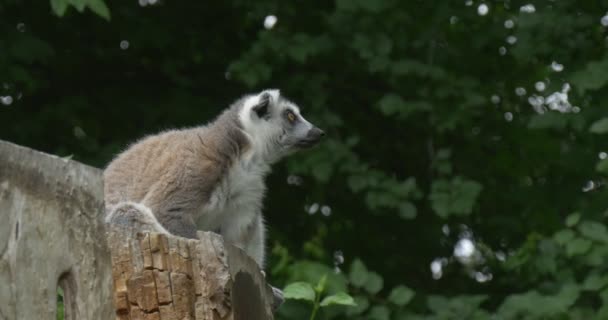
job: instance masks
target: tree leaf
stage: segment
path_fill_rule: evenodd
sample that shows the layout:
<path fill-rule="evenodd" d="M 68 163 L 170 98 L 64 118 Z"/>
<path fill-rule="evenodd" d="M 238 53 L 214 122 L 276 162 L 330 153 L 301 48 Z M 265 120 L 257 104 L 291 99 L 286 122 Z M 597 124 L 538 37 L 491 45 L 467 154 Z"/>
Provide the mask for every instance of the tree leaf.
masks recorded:
<path fill-rule="evenodd" d="M 67 0 L 51 0 L 50 3 L 51 3 L 51 7 L 53 11 L 57 16 L 62 17 L 63 17 L 67 9 L 68 5 L 68 4 Z"/>
<path fill-rule="evenodd" d="M 313 288 L 311 284 L 304 282 L 295 282 L 286 286 L 283 291 L 284 297 L 285 299 L 289 299 L 304 300 L 314 302 L 315 298 L 315 293 Z"/>
<path fill-rule="evenodd" d="M 109 21 L 111 18 L 109 9 L 105 3 L 104 0 L 88 0 L 88 5 L 89 9 L 106 20 Z"/>
<path fill-rule="evenodd" d="M 367 282 L 368 274 L 368 273 L 367 269 L 360 259 L 355 259 L 351 265 L 350 269 L 349 278 L 350 282 L 355 286 L 357 287 L 361 287 Z"/>
<path fill-rule="evenodd" d="M 606 174 L 608 174 L 608 159 L 601 159 L 596 165 L 596 171 Z"/>
<path fill-rule="evenodd" d="M 585 280 L 582 285 L 582 289 L 584 290 L 591 291 L 596 291 L 600 290 L 605 287 L 608 283 L 608 277 L 604 276 L 602 276 L 596 273 L 591 273 Z"/>
<path fill-rule="evenodd" d="M 455 177 L 450 181 L 443 179 L 435 180 L 432 184 L 429 199 L 431 202 L 431 206 L 437 215 L 445 219 L 450 215 L 467 215 L 471 213 L 483 186 L 475 181 L 466 179 L 462 177 Z"/>
<path fill-rule="evenodd" d="M 401 113 L 404 108 L 405 110 L 405 103 L 403 99 L 398 95 L 393 93 L 389 93 L 384 96 L 378 103 L 380 109 L 385 115 L 389 116 Z"/>
<path fill-rule="evenodd" d="M 417 209 L 410 201 L 402 203 L 399 207 L 399 216 L 402 218 L 407 220 L 415 218 L 417 214 Z"/>
<path fill-rule="evenodd" d="M 582 96 L 586 91 L 599 89 L 605 86 L 608 82 L 608 59 L 604 58 L 603 60 L 593 61 L 587 63 L 585 67 L 571 75 L 571 80 L 574 86 Z"/>
<path fill-rule="evenodd" d="M 410 302 L 412 298 L 413 298 L 415 294 L 414 291 L 407 287 L 403 285 L 400 285 L 392 289 L 391 293 L 389 295 L 388 300 L 392 303 L 399 306 L 403 306 Z"/>
<path fill-rule="evenodd" d="M 320 306 L 323 307 L 331 305 L 339 305 L 356 306 L 356 304 L 354 300 L 351 296 L 344 292 L 339 292 L 339 293 L 329 296 L 326 297 L 321 301 Z"/>
<path fill-rule="evenodd" d="M 565 245 L 573 239 L 575 235 L 573 231 L 569 229 L 564 229 L 555 233 L 554 237 L 553 238 L 558 244 Z"/>
<path fill-rule="evenodd" d="M 378 101 L 378 106 L 382 113 L 387 116 L 398 116 L 402 119 L 406 119 L 410 115 L 416 112 L 421 111 L 428 111 L 433 107 L 426 101 L 405 101 L 400 95 L 393 93 L 389 93 L 384 96 Z"/>
<path fill-rule="evenodd" d="M 589 239 L 604 243 L 604 244 L 608 244 L 608 228 L 603 224 L 593 221 L 583 221 L 579 226 L 579 230 L 581 234 Z"/>
<path fill-rule="evenodd" d="M 293 263 L 288 269 L 291 276 L 288 283 L 292 282 L 301 281 L 309 283 L 318 283 L 323 275 L 327 275 L 326 290 L 324 291 L 331 293 L 339 292 L 347 290 L 347 282 L 346 275 L 342 273 L 335 273 L 332 267 L 315 262 L 303 260 Z"/>
<path fill-rule="evenodd" d="M 608 117 L 595 121 L 590 127 L 589 130 L 592 133 L 599 134 L 603 134 L 608 133 Z"/>
<path fill-rule="evenodd" d="M 79 12 L 83 12 L 87 4 L 87 0 L 66 0 Z"/>
<path fill-rule="evenodd" d="M 364 285 L 365 290 L 372 294 L 375 294 L 379 292 L 383 287 L 383 279 L 378 273 L 374 272 L 369 272 L 367 278 L 367 279 Z"/>
<path fill-rule="evenodd" d="M 566 244 L 566 252 L 567 256 L 572 257 L 576 255 L 580 255 L 585 253 L 590 249 L 592 245 L 592 241 L 582 238 L 576 238 Z"/>
<path fill-rule="evenodd" d="M 576 212 L 571 214 L 566 218 L 566 222 L 565 222 L 567 227 L 572 227 L 576 225 L 579 221 L 581 216 L 580 213 Z"/>
<path fill-rule="evenodd" d="M 314 289 L 317 294 L 321 294 L 325 289 L 326 284 L 327 280 L 327 274 L 324 274 L 319 280 L 317 284 Z"/>
<path fill-rule="evenodd" d="M 560 113 L 556 112 L 546 112 L 543 114 L 539 114 L 533 115 L 530 119 L 528 123 L 528 128 L 533 129 L 548 129 L 552 128 L 557 129 L 561 129 L 565 128 L 567 124 L 567 120 L 566 116 Z"/>
<path fill-rule="evenodd" d="M 387 306 L 380 305 L 376 305 L 370 309 L 369 315 L 368 315 L 367 319 L 376 320 L 389 320 L 390 318 L 390 311 Z"/>
<path fill-rule="evenodd" d="M 369 299 L 364 296 L 358 296 L 354 297 L 355 306 L 346 310 L 346 315 L 350 317 L 357 315 L 359 315 L 368 309 L 370 305 Z"/>

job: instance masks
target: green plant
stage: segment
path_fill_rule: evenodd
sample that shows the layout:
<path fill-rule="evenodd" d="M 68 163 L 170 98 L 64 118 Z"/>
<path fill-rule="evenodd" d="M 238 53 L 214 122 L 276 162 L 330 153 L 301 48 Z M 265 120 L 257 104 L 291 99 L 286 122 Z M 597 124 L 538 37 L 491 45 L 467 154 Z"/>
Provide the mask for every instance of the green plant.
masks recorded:
<path fill-rule="evenodd" d="M 287 299 L 303 300 L 312 303 L 312 311 L 309 319 L 311 320 L 315 319 L 317 312 L 320 308 L 335 305 L 356 306 L 356 304 L 351 296 L 344 292 L 339 292 L 335 294 L 326 296 L 321 300 L 326 288 L 327 275 L 324 275 L 314 287 L 308 282 L 295 282 L 288 285 L 284 288 L 284 297 Z"/>

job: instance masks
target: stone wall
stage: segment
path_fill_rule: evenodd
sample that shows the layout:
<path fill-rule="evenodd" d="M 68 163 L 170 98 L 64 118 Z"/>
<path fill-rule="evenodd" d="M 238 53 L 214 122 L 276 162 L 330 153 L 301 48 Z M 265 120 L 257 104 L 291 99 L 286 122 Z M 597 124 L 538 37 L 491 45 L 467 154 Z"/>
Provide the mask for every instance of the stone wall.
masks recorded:
<path fill-rule="evenodd" d="M 0 142 L 0 319 L 52 319 L 56 317 L 57 287 L 62 286 L 66 298 L 65 309 L 75 319 L 110 319 L 113 315 L 111 277 L 111 261 L 100 216 L 103 208 L 103 183 L 100 170 L 5 142 Z"/>

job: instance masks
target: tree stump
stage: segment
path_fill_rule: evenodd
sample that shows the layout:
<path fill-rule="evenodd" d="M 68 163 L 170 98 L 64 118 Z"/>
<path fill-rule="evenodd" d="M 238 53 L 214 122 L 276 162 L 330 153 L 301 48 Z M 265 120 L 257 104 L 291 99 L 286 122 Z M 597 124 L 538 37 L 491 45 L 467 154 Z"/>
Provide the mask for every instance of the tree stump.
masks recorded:
<path fill-rule="evenodd" d="M 112 257 L 112 272 L 114 284 L 114 303 L 116 310 L 116 319 L 147 320 L 200 320 L 239 319 L 262 320 L 273 319 L 272 307 L 273 299 L 272 289 L 266 282 L 256 263 L 241 250 L 224 242 L 219 235 L 209 232 L 199 232 L 197 240 L 156 233 L 138 233 L 136 237 L 132 237 L 130 232 L 117 227 L 110 231 L 108 241 Z"/>

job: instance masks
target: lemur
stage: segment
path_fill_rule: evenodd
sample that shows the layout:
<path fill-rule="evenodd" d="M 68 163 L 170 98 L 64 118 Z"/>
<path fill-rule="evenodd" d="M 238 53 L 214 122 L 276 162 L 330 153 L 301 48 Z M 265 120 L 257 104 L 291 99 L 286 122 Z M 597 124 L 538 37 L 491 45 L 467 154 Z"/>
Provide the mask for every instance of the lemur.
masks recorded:
<path fill-rule="evenodd" d="M 323 131 L 306 120 L 300 113 L 298 106 L 282 96 L 278 90 L 266 90 L 257 94 L 247 95 L 236 101 L 208 125 L 179 130 L 172 130 L 146 137 L 132 145 L 113 160 L 104 171 L 105 188 L 106 223 L 126 226 L 136 231 L 152 231 L 196 239 L 196 229 L 216 232 L 223 236 L 224 240 L 242 249 L 255 260 L 263 270 L 265 261 L 265 227 L 262 212 L 262 202 L 266 189 L 264 178 L 270 171 L 272 164 L 295 151 L 311 147 L 318 143 L 324 135 Z"/>

